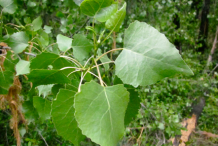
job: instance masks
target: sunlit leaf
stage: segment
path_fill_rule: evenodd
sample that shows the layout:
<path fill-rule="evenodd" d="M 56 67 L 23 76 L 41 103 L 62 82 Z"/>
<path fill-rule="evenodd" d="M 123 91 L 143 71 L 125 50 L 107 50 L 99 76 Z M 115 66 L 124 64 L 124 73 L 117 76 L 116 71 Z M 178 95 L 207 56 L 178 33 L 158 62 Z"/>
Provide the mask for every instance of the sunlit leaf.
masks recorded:
<path fill-rule="evenodd" d="M 118 3 L 115 3 L 107 7 L 103 8 L 95 15 L 95 19 L 101 22 L 104 22 L 108 20 L 113 14 L 117 12 L 118 7 Z"/>
<path fill-rule="evenodd" d="M 37 18 L 33 20 L 32 25 L 34 31 L 39 31 L 37 30 L 41 29 L 42 25 L 42 20 L 40 16 L 38 17 Z"/>
<path fill-rule="evenodd" d="M 16 64 L 15 69 L 16 67 L 16 76 L 30 73 L 30 67 L 29 69 L 30 65 L 30 62 L 29 61 L 21 60 Z"/>
<path fill-rule="evenodd" d="M 50 92 L 51 94 L 52 87 L 55 85 L 52 84 L 50 85 L 43 85 L 37 86 L 37 88 L 39 92 L 39 96 L 43 95 L 44 99 L 47 95 L 49 95 Z"/>
<path fill-rule="evenodd" d="M 64 36 L 60 34 L 57 36 L 57 42 L 58 46 L 61 51 L 65 52 L 69 49 L 71 48 L 72 43 L 72 39 L 68 37 Z"/>
<path fill-rule="evenodd" d="M 25 50 L 28 45 L 29 38 L 27 34 L 24 32 L 17 32 L 10 36 L 10 42 L 8 44 L 16 54 L 19 53 L 20 53 Z"/>
<path fill-rule="evenodd" d="M 130 24 L 129 28 L 125 31 L 124 38 L 124 49 L 118 57 L 115 62 L 116 68 L 116 74 L 124 83 L 132 85 L 136 87 L 139 85 L 143 86 L 152 84 L 166 77 L 172 76 L 178 73 L 180 73 L 188 75 L 192 75 L 193 73 L 183 60 L 180 55 L 178 51 L 173 44 L 171 44 L 165 36 L 159 32 L 154 28 L 147 24 L 142 22 L 135 21 L 134 23 Z"/>
<path fill-rule="evenodd" d="M 116 32 L 119 31 L 121 25 L 126 15 L 126 3 L 124 3 L 124 4 L 120 10 L 118 11 L 113 15 L 106 21 L 105 26 L 107 29 L 112 30 Z"/>
<path fill-rule="evenodd" d="M 17 8 L 17 3 L 16 5 L 15 0 L 0 0 L 0 4 L 3 8 L 3 12 L 5 12 L 11 14 L 15 13 L 15 12 Z"/>

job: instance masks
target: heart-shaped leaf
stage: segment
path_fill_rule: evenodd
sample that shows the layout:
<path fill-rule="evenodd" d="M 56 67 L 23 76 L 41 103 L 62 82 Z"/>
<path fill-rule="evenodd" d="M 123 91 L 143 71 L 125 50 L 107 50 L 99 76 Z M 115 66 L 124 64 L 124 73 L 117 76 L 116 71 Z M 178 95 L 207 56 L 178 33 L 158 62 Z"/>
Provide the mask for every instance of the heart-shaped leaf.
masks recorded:
<path fill-rule="evenodd" d="M 94 16 L 103 8 L 110 6 L 114 1 L 115 0 L 85 0 L 81 3 L 80 8 L 83 14 L 84 13 L 86 15 L 90 16 Z"/>
<path fill-rule="evenodd" d="M 126 3 L 124 3 L 124 4 L 120 10 L 115 13 L 115 14 L 111 16 L 111 18 L 106 21 L 105 26 L 107 29 L 112 30 L 116 32 L 118 32 L 123 21 L 126 15 Z"/>
<path fill-rule="evenodd" d="M 16 76 L 30 73 L 30 67 L 29 69 L 30 65 L 30 62 L 29 61 L 21 60 L 16 64 L 15 69 L 16 67 Z"/>
<path fill-rule="evenodd" d="M 28 45 L 29 38 L 27 34 L 24 32 L 19 32 L 12 34 L 10 37 L 10 42 L 8 44 L 16 54 L 20 53 L 25 50 L 25 49 Z"/>
<path fill-rule="evenodd" d="M 60 89 L 59 94 L 58 92 L 56 100 L 53 101 L 52 108 L 52 118 L 56 129 L 59 135 L 60 135 L 67 140 L 71 141 L 74 145 L 79 146 L 80 141 L 81 141 L 85 138 L 82 134 L 80 128 L 79 130 L 77 122 L 74 116 L 75 110 L 73 104 L 74 106 L 74 96 L 76 92 L 64 89 Z"/>
<path fill-rule="evenodd" d="M 136 87 L 139 85 L 143 86 L 152 84 L 166 77 L 172 76 L 178 73 L 180 73 L 188 75 L 192 75 L 193 73 L 183 60 L 180 55 L 178 51 L 173 44 L 171 44 L 165 36 L 159 32 L 154 28 L 147 24 L 142 22 L 135 21 L 134 23 L 130 24 L 129 28 L 125 31 L 124 38 L 124 49 L 118 57 L 115 62 L 116 68 L 116 74 L 124 83 L 132 85 Z"/>
<path fill-rule="evenodd" d="M 93 141 L 103 146 L 116 146 L 118 142 L 122 137 L 124 133 L 124 118 L 126 110 L 129 100 L 129 94 L 126 89 L 122 85 L 118 85 L 107 87 L 103 87 L 93 81 L 81 85 L 81 92 L 75 95 L 75 116 L 77 120 L 79 127 L 82 131 L 82 133 L 88 137 Z"/>
<path fill-rule="evenodd" d="M 86 36 L 80 34 L 76 34 L 75 36 L 74 34 L 74 39 L 72 43 L 73 53 L 73 54 L 77 60 L 78 59 L 80 61 L 81 61 L 89 57 L 89 52 L 90 54 L 92 47 L 93 49 L 93 45 L 91 41 L 86 38 Z"/>
<path fill-rule="evenodd" d="M 72 43 L 72 39 L 68 37 L 64 36 L 60 34 L 57 36 L 57 42 L 58 46 L 61 51 L 65 52 L 69 49 L 71 48 Z"/>

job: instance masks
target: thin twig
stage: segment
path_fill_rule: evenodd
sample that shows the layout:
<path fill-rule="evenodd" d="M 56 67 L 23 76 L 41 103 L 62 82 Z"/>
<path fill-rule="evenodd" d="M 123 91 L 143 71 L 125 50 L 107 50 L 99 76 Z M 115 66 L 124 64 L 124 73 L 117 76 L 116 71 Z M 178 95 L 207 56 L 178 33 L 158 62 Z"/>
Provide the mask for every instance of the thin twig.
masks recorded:
<path fill-rule="evenodd" d="M 105 62 L 97 65 L 99 66 L 110 63 L 114 63 L 114 61 L 109 61 L 111 62 Z M 93 66 L 91 69 L 95 68 L 96 67 L 98 66 Z"/>
<path fill-rule="evenodd" d="M 100 72 L 99 68 L 97 64 L 96 60 L 93 61 L 95 62 L 98 74 L 101 86 L 105 86 L 103 84 L 103 82 Z"/>
<path fill-rule="evenodd" d="M 213 69 L 208 75 L 209 76 L 217 69 L 218 65 L 217 63 L 216 65 Z"/>
<path fill-rule="evenodd" d="M 96 59 L 96 61 L 97 61 L 105 55 L 111 52 L 118 51 L 119 50 L 123 50 L 123 48 L 117 48 L 119 49 L 114 49 L 110 50 L 107 52 L 106 52 Z"/>
<path fill-rule="evenodd" d="M 143 132 L 144 131 L 144 127 L 142 127 L 141 130 L 140 135 L 137 140 L 138 145 L 140 146 L 141 144 L 140 140 Z"/>
<path fill-rule="evenodd" d="M 64 67 L 59 70 L 71 69 L 80 69 L 82 68 L 72 67 Z"/>
<path fill-rule="evenodd" d="M 86 62 L 84 66 L 84 69 L 90 60 L 91 59 L 95 56 L 92 55 Z"/>
<path fill-rule="evenodd" d="M 30 56 L 36 57 L 36 55 L 31 53 L 25 52 L 23 53 Z"/>
<path fill-rule="evenodd" d="M 44 138 L 38 130 L 38 133 L 43 140 L 45 142 L 46 146 L 49 146 Z"/>
<path fill-rule="evenodd" d="M 100 78 L 95 74 L 89 71 L 87 72 L 90 73 L 92 75 L 96 77 L 100 80 Z M 106 87 L 108 85 L 103 81 L 103 83 Z"/>

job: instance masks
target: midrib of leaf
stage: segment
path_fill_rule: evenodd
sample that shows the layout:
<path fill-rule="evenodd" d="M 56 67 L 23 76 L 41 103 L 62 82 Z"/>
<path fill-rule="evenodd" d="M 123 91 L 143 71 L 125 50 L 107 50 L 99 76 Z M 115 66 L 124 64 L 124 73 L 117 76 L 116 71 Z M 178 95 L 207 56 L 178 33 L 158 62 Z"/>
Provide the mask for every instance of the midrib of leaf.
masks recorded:
<path fill-rule="evenodd" d="M 141 56 L 143 56 L 152 60 L 158 61 L 159 62 L 163 64 L 170 65 L 168 66 L 172 66 L 179 69 L 180 71 L 180 69 L 183 70 L 185 70 L 183 68 L 179 67 L 176 66 L 165 62 L 161 62 L 160 60 L 153 58 L 150 57 L 145 55 L 146 54 L 141 54 L 132 50 L 124 48 L 122 48 L 128 51 L 132 51 L 132 52 L 137 54 Z"/>

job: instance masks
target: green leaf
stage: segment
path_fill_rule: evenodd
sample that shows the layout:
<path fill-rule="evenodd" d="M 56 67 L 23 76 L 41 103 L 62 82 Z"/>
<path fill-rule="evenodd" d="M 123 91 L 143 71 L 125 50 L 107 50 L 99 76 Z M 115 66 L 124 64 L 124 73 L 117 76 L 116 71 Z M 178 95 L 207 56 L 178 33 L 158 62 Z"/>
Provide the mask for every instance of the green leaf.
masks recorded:
<path fill-rule="evenodd" d="M 39 96 L 43 95 L 44 99 L 47 95 L 49 95 L 50 92 L 51 94 L 52 87 L 55 85 L 52 84 L 50 85 L 43 85 L 37 86 L 37 87 L 39 91 Z"/>
<path fill-rule="evenodd" d="M 36 122 L 38 119 L 38 114 L 36 110 L 33 105 L 33 102 L 31 101 L 25 101 L 22 105 L 22 111 L 25 115 L 25 119 L 27 119 L 28 123 L 32 122 Z"/>
<path fill-rule="evenodd" d="M 74 34 L 74 39 L 72 43 L 73 53 L 73 54 L 77 60 L 78 59 L 80 61 L 81 61 L 89 57 L 89 52 L 90 54 L 92 47 L 93 49 L 93 45 L 92 43 L 88 38 L 87 40 L 86 36 L 80 34 L 76 34 L 75 36 Z"/>
<path fill-rule="evenodd" d="M 17 59 L 13 59 L 17 57 L 16 56 L 15 57 L 11 51 L 7 51 L 7 53 L 4 63 L 4 67 L 5 71 L 8 71 L 15 72 L 15 66 L 19 61 L 18 57 Z"/>
<path fill-rule="evenodd" d="M 129 28 L 125 31 L 124 38 L 124 49 L 118 57 L 115 62 L 116 68 L 115 73 L 124 83 L 134 85 L 132 86 L 136 87 L 140 85 L 144 86 L 153 84 L 162 79 L 166 77 L 172 76 L 178 73 L 186 74 L 191 76 L 193 73 L 183 60 L 180 55 L 178 51 L 173 44 L 171 44 L 165 36 L 149 25 L 141 22 L 135 21 L 134 23 L 130 24 Z"/>
<path fill-rule="evenodd" d="M 75 116 L 77 120 L 80 129 L 81 129 L 83 134 L 90 138 L 94 142 L 103 146 L 117 146 L 118 142 L 122 137 L 124 133 L 124 118 L 126 110 L 129 100 L 129 94 L 126 89 L 122 85 L 118 85 L 107 87 L 103 87 L 93 81 L 81 85 L 81 92 L 75 95 Z"/>
<path fill-rule="evenodd" d="M 0 94 L 8 94 L 8 91 L 10 87 L 13 83 L 14 73 L 10 71 L 0 71 Z"/>
<path fill-rule="evenodd" d="M 141 106 L 140 101 L 141 101 L 139 97 L 138 91 L 136 91 L 136 90 L 133 86 L 129 85 L 124 85 L 124 86 L 130 94 L 130 101 L 129 101 L 127 109 L 125 115 L 125 125 L 127 125 L 136 118 L 136 117 Z M 123 82 L 116 76 L 115 75 L 114 81 L 114 85 L 121 84 L 123 84 Z"/>
<path fill-rule="evenodd" d="M 66 77 L 62 71 L 58 70 L 34 70 L 28 75 L 29 81 L 31 81 L 33 83 L 34 87 L 41 85 L 55 84 L 57 83 L 61 84 L 70 83 L 70 80 Z"/>
<path fill-rule="evenodd" d="M 61 51 L 65 52 L 69 49 L 71 48 L 72 43 L 72 39 L 67 37 L 60 34 L 57 36 L 57 42 L 58 46 Z"/>
<path fill-rule="evenodd" d="M 29 69 L 30 63 L 29 61 L 21 60 L 16 64 L 15 68 L 16 70 L 16 76 L 30 73 L 30 67 Z"/>
<path fill-rule="evenodd" d="M 48 120 L 46 119 L 50 119 L 51 115 L 51 102 L 49 100 L 45 99 L 44 99 L 41 97 L 33 97 L 33 104 L 34 106 L 37 110 L 39 115 L 43 121 Z"/>
<path fill-rule="evenodd" d="M 42 54 L 36 56 L 31 62 L 30 68 L 33 69 L 48 69 L 50 64 L 53 68 L 54 69 L 60 69 L 64 67 L 68 67 L 73 66 L 70 62 L 56 54 L 43 52 L 44 53 L 40 53 Z"/>
<path fill-rule="evenodd" d="M 37 39 L 38 39 L 38 43 L 43 47 L 45 47 L 49 45 L 49 38 L 48 34 L 43 30 L 41 28 L 38 32 L 39 36 Z"/>
<path fill-rule="evenodd" d="M 29 38 L 27 34 L 24 32 L 17 32 L 10 36 L 10 42 L 8 44 L 16 54 L 20 53 L 25 50 L 25 49 L 28 45 Z"/>
<path fill-rule="evenodd" d="M 17 8 L 17 3 L 16 5 L 15 0 L 0 0 L 0 4 L 3 8 L 3 12 L 6 12 L 10 14 L 16 13 L 15 12 Z"/>
<path fill-rule="evenodd" d="M 125 18 L 126 14 L 126 2 L 125 2 L 121 9 L 118 11 L 113 15 L 106 21 L 105 26 L 106 28 L 112 31 L 112 30 L 116 32 L 118 32 L 122 23 Z"/>
<path fill-rule="evenodd" d="M 83 14 L 84 13 L 86 15 L 91 16 L 95 16 L 100 10 L 101 9 L 109 6 L 115 1 L 113 0 L 85 0 L 81 3 L 80 8 Z"/>
<path fill-rule="evenodd" d="M 54 29 L 52 27 L 45 25 L 44 27 L 44 31 L 48 34 L 50 34 L 52 29 Z"/>
<path fill-rule="evenodd" d="M 73 0 L 75 3 L 76 4 L 79 6 L 81 5 L 81 3 L 85 0 Z"/>
<path fill-rule="evenodd" d="M 71 141 L 74 145 L 79 146 L 79 144 L 85 137 L 82 135 L 81 131 L 78 127 L 77 121 L 76 120 L 74 116 L 75 110 L 73 104 L 74 106 L 74 96 L 76 92 L 68 90 L 62 89 L 61 88 L 57 96 L 56 100 L 53 101 L 52 108 L 52 118 L 56 129 L 59 135 L 60 135 L 67 140 Z"/>
<path fill-rule="evenodd" d="M 38 18 L 37 16 L 37 18 L 33 20 L 32 25 L 32 27 L 34 31 L 39 31 L 37 30 L 41 29 L 42 25 L 42 20 L 40 15 Z"/>
<path fill-rule="evenodd" d="M 101 22 L 104 22 L 108 20 L 113 14 L 117 12 L 118 8 L 118 3 L 115 3 L 107 7 L 103 8 L 95 15 L 95 19 Z"/>

